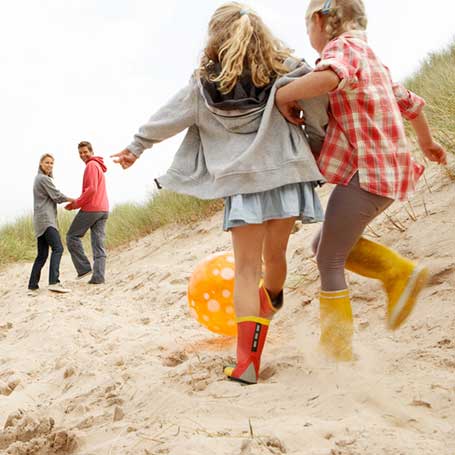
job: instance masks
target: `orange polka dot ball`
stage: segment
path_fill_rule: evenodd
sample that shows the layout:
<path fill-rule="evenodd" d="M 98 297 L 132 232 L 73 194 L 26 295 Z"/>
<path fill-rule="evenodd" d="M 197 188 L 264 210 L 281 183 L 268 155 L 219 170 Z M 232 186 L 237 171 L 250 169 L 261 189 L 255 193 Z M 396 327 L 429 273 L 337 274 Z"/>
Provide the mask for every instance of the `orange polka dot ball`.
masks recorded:
<path fill-rule="evenodd" d="M 237 332 L 236 319 L 233 302 L 234 284 L 234 257 L 232 253 L 228 252 L 220 252 L 208 256 L 197 264 L 189 280 L 188 295 L 189 310 L 191 315 L 201 324 L 211 331 L 222 335 L 235 336 Z"/>

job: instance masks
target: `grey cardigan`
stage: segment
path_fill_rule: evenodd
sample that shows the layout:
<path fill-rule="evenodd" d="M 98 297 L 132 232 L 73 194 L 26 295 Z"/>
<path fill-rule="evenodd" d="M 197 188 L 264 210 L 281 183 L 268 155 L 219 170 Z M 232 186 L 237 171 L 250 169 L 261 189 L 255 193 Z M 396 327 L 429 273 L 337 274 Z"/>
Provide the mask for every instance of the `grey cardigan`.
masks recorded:
<path fill-rule="evenodd" d="M 49 226 L 58 229 L 57 222 L 57 209 L 56 204 L 65 202 L 69 199 L 57 189 L 54 184 L 53 179 L 39 170 L 39 171 L 35 178 L 33 188 L 34 203 L 33 222 L 35 234 L 37 238 L 44 234 L 44 233 Z"/>
<path fill-rule="evenodd" d="M 319 152 L 324 138 L 328 117 L 327 113 L 328 101 L 326 96 L 300 102 L 306 121 L 305 130 L 286 121 L 277 108 L 274 101 L 276 90 L 312 70 L 306 63 L 275 82 L 263 107 L 242 110 L 217 110 L 207 98 L 200 80 L 193 76 L 187 86 L 182 89 L 163 107 L 159 110 L 140 128 L 133 141 L 127 148 L 138 157 L 147 148 L 188 128 L 188 130 L 167 173 L 157 179 L 159 185 L 174 191 L 195 196 L 202 199 L 210 199 L 234 195 L 261 192 L 292 183 L 324 180 L 318 168 L 310 148 L 309 141 L 314 151 Z"/>

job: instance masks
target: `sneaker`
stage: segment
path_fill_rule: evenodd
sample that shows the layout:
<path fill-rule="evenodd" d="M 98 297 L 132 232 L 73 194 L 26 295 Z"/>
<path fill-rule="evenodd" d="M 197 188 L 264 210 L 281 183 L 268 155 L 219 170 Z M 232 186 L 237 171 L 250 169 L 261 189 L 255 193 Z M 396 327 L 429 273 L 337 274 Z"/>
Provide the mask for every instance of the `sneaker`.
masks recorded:
<path fill-rule="evenodd" d="M 88 284 L 98 285 L 106 283 L 103 281 L 95 281 L 91 279 L 91 280 L 88 281 Z"/>
<path fill-rule="evenodd" d="M 62 293 L 67 293 L 71 292 L 70 290 L 66 288 L 60 283 L 56 283 L 48 286 L 48 290 L 53 292 Z"/>
<path fill-rule="evenodd" d="M 76 280 L 80 280 L 92 273 L 91 271 L 92 270 L 88 271 L 76 276 Z"/>
<path fill-rule="evenodd" d="M 39 288 L 35 289 L 29 289 L 27 293 L 27 296 L 31 297 L 35 297 L 38 296 L 39 292 Z"/>

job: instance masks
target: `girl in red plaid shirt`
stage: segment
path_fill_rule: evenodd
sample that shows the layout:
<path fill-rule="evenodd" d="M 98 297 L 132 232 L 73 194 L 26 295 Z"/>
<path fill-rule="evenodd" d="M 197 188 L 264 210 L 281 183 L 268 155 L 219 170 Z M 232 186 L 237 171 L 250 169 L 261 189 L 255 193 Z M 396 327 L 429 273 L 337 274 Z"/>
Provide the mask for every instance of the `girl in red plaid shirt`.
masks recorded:
<path fill-rule="evenodd" d="M 415 304 L 417 296 L 427 281 L 428 270 L 402 257 L 390 249 L 361 237 L 366 226 L 395 200 L 405 200 L 412 192 L 424 168 L 413 161 L 406 139 L 402 118 L 409 120 L 416 133 L 420 147 L 428 158 L 441 164 L 446 164 L 445 151 L 432 137 L 423 109 L 424 100 L 393 81 L 387 68 L 382 64 L 368 44 L 365 32 L 367 21 L 363 0 L 311 0 L 306 15 L 307 28 L 311 43 L 321 56 L 313 72 L 280 89 L 276 96 L 276 104 L 284 116 L 292 123 L 301 124 L 305 121 L 299 118 L 298 100 L 328 94 L 330 102 L 330 118 L 325 142 L 317 161 L 328 182 L 336 184 L 328 202 L 324 224 L 315 242 L 315 248 L 321 279 L 320 307 L 321 333 L 321 345 L 329 355 L 339 360 L 352 360 L 352 313 L 344 268 L 383 282 L 388 297 L 387 320 L 389 328 L 396 329 L 405 321 Z"/>

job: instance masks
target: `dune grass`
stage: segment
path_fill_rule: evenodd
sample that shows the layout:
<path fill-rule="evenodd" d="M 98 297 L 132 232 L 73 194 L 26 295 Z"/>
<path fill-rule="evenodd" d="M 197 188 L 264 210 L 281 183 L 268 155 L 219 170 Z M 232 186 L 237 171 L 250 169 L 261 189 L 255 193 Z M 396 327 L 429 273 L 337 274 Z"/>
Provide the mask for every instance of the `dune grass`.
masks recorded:
<path fill-rule="evenodd" d="M 107 226 L 106 241 L 107 248 L 111 249 L 127 243 L 132 240 L 140 238 L 150 233 L 154 230 L 162 226 L 173 223 L 187 224 L 207 217 L 222 208 L 223 204 L 221 200 L 205 201 L 191 197 L 162 190 L 160 192 L 152 195 L 145 204 L 122 204 L 115 207 L 111 212 Z M 0 267 L 12 262 L 33 260 L 36 254 L 36 240 L 34 235 L 31 215 L 18 218 L 15 222 L 3 226 L 0 230 Z M 59 210 L 58 218 L 59 230 L 64 244 L 65 242 L 65 235 L 76 213 Z M 85 236 L 84 243 L 89 252 L 90 247 L 89 236 Z"/>
<path fill-rule="evenodd" d="M 159 193 L 152 197 L 143 205 L 135 204 L 123 204 L 115 207 L 110 215 L 107 230 L 107 244 L 108 248 L 113 248 L 126 243 L 131 240 L 139 238 L 150 233 L 159 227 L 173 223 L 188 224 L 206 218 L 223 207 L 223 202 L 220 200 L 211 200 L 213 201 L 202 200 L 189 196 L 179 194 L 164 190 L 161 190 Z"/>
<path fill-rule="evenodd" d="M 427 116 L 431 125 L 435 138 L 446 147 L 450 153 L 455 154 L 455 43 L 455 41 L 444 50 L 431 54 L 425 59 L 417 72 L 405 81 L 406 87 L 424 98 L 427 104 L 425 110 Z"/>
<path fill-rule="evenodd" d="M 144 204 L 123 204 L 114 208 L 110 216 L 107 229 L 107 248 L 114 248 L 135 239 L 141 238 L 161 226 L 172 223 L 188 223 L 205 218 L 222 207 L 222 201 L 204 201 L 162 190 L 158 194 L 154 195 Z M 412 76 L 405 81 L 405 86 L 425 98 L 427 103 L 426 112 L 435 136 L 451 153 L 455 154 L 455 85 L 454 81 L 455 67 L 455 40 L 448 48 L 428 56 L 423 62 L 420 69 Z M 34 237 L 31 216 L 25 216 L 12 223 L 0 228 L 0 266 L 15 261 L 33 260 L 36 250 L 36 241 Z M 74 214 L 60 210 L 59 215 L 59 226 L 63 241 Z M 87 238 L 86 245 L 90 246 Z"/>

